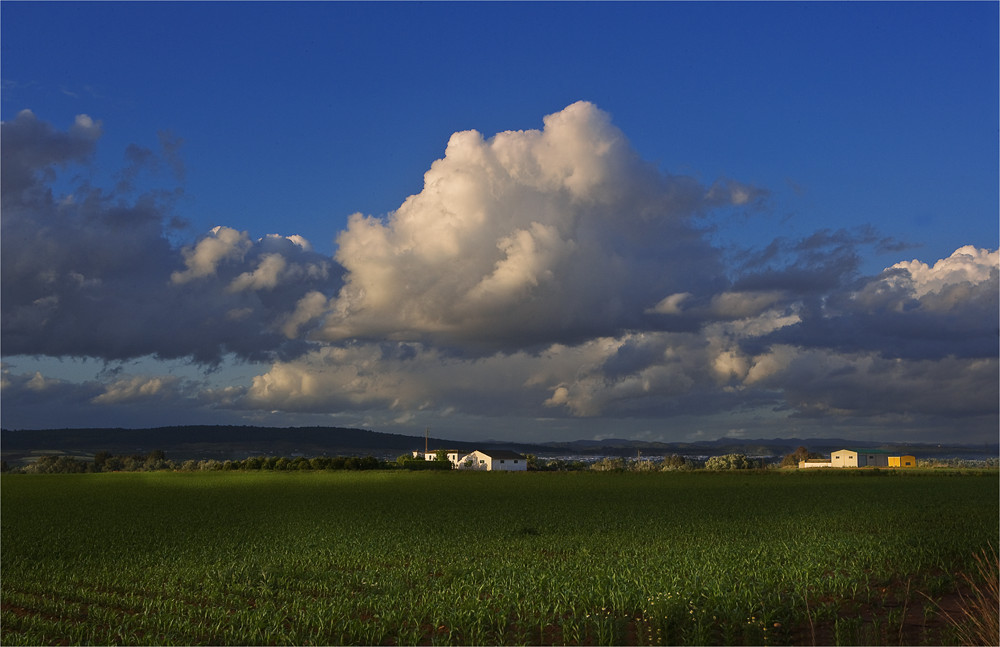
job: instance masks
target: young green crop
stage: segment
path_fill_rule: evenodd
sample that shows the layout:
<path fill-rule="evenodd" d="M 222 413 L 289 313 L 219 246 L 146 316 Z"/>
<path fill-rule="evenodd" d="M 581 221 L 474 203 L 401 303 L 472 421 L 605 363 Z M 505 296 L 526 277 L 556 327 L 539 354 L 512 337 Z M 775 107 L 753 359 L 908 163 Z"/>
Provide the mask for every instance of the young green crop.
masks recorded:
<path fill-rule="evenodd" d="M 869 479 L 841 471 L 824 474 L 593 473 L 437 473 L 431 472 L 163 473 L 2 476 L 1 639 L 2 644 L 659 644 L 781 644 L 808 640 L 809 623 L 825 623 L 847 639 L 863 634 L 839 618 L 843 601 L 856 598 L 875 604 L 879 589 L 900 582 L 921 582 L 969 567 L 972 556 L 998 535 L 998 483 L 995 477 L 928 474 Z"/>

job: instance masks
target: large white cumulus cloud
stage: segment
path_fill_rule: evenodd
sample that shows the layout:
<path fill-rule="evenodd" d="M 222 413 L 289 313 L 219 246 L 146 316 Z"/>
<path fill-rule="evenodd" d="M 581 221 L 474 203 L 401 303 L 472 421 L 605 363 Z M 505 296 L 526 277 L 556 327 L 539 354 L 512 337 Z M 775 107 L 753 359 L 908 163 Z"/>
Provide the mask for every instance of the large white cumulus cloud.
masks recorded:
<path fill-rule="evenodd" d="M 579 102 L 545 118 L 543 130 L 509 131 L 485 139 L 476 130 L 453 134 L 443 157 L 425 174 L 423 191 L 407 199 L 387 220 L 355 215 L 339 237 L 336 258 L 347 270 L 345 286 L 331 305 L 319 336 L 327 340 L 384 337 L 490 349 L 515 349 L 536 343 L 573 342 L 651 325 L 646 311 L 671 292 L 703 293 L 716 288 L 723 274 L 718 253 L 708 244 L 693 218 L 707 209 L 722 205 L 743 205 L 763 198 L 763 191 L 727 179 L 707 188 L 691 178 L 666 175 L 640 159 L 607 114 L 588 102 Z"/>

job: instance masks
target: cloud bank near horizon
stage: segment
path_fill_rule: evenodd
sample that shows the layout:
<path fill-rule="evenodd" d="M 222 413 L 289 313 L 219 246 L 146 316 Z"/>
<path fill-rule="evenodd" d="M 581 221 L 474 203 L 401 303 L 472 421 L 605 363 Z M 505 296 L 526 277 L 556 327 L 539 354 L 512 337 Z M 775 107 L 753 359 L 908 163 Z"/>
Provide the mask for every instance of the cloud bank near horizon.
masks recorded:
<path fill-rule="evenodd" d="M 186 359 L 215 368 L 229 358 L 271 365 L 246 384 L 231 386 L 167 375 L 110 373 L 105 380 L 76 383 L 4 368 L 2 382 L 5 407 L 40 407 L 55 402 L 93 411 L 149 406 L 245 416 L 274 411 L 301 414 L 358 414 L 383 425 L 404 425 L 429 416 L 463 416 L 627 420 L 769 412 L 792 424 L 880 425 L 915 439 L 959 424 L 970 433 L 995 435 L 997 417 L 999 251 L 965 246 L 946 259 L 902 260 L 872 277 L 858 271 L 866 248 L 899 249 L 899 244 L 872 229 L 820 231 L 799 241 L 777 238 L 768 248 L 727 255 L 712 242 L 713 214 L 735 209 L 751 214 L 768 207 L 768 190 L 725 177 L 706 185 L 692 177 L 666 173 L 640 157 L 606 112 L 585 101 L 544 117 L 542 130 L 508 131 L 486 138 L 476 131 L 457 132 L 424 176 L 424 188 L 383 219 L 355 213 L 339 236 L 334 258 L 324 257 L 294 233 L 256 237 L 223 223 L 187 245 L 175 244 L 181 224 L 172 212 L 181 189 L 136 189 L 156 171 L 182 179 L 177 138 L 161 136 L 162 151 L 130 149 L 114 191 L 72 181 L 69 170 L 88 165 L 103 125 L 82 114 L 63 132 L 26 111 L 2 126 L 2 327 L 4 356 L 83 357 L 112 362 L 141 358 Z"/>

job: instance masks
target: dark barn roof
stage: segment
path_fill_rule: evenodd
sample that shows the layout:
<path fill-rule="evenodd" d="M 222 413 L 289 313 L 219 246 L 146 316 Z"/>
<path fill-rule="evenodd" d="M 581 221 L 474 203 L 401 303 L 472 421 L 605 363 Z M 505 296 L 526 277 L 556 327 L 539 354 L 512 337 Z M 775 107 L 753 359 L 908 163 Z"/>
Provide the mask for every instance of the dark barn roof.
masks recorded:
<path fill-rule="evenodd" d="M 482 453 L 494 459 L 525 459 L 526 457 L 516 452 L 505 450 L 478 450 Z"/>

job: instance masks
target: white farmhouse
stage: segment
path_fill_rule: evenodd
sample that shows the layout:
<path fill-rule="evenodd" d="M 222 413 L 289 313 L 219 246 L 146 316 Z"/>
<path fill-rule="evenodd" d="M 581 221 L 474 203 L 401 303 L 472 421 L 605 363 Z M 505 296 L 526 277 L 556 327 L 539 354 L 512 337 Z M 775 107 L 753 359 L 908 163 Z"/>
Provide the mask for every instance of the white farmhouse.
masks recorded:
<path fill-rule="evenodd" d="M 415 450 L 412 453 L 414 458 L 418 458 L 423 457 L 425 461 L 434 461 L 437 457 L 437 451 L 441 451 L 443 450 L 425 451 L 422 452 Z M 458 467 L 462 454 L 460 450 L 448 449 L 444 452 L 446 452 L 448 460 L 456 467 Z"/>
<path fill-rule="evenodd" d="M 458 467 L 464 469 L 491 471 L 527 471 L 527 459 L 522 454 L 506 450 L 477 450 L 461 458 Z"/>

